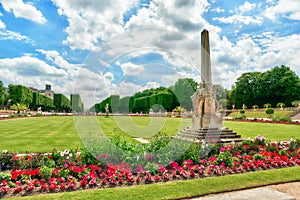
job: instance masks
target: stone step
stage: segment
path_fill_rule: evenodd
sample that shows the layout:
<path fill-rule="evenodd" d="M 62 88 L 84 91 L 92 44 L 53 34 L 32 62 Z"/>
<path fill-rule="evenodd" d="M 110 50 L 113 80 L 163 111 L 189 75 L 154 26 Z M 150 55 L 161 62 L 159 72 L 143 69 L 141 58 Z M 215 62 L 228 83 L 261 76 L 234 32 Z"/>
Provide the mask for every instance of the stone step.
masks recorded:
<path fill-rule="evenodd" d="M 224 134 L 218 135 L 220 134 L 216 135 L 201 135 L 193 134 L 182 133 L 178 134 L 178 136 L 192 138 L 202 138 L 200 139 L 205 138 L 241 138 L 241 135 L 235 134 Z"/>
<path fill-rule="evenodd" d="M 239 143 L 246 140 L 240 137 L 242 136 L 238 134 L 230 129 L 226 128 L 218 129 L 204 129 L 194 130 L 190 127 L 184 129 L 174 137 L 173 138 L 181 139 L 189 141 L 197 142 L 198 141 L 199 142 L 203 139 L 214 140 L 212 141 L 217 140 L 219 144 L 220 143 L 230 143 L 232 142 Z"/>

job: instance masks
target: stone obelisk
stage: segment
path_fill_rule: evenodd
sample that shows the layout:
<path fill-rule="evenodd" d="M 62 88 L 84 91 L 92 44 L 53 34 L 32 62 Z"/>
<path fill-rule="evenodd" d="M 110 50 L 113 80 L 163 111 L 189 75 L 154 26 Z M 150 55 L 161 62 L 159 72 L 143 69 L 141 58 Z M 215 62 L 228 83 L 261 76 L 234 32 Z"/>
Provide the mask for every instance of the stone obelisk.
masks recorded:
<path fill-rule="evenodd" d="M 205 28 L 201 33 L 201 81 L 203 84 L 210 85 L 212 84 L 211 75 L 211 69 L 210 50 L 209 37 L 209 33 Z"/>
<path fill-rule="evenodd" d="M 208 30 L 203 30 L 201 34 L 201 82 L 199 86 L 195 92 L 191 97 L 193 106 L 193 118 L 192 127 L 189 127 L 183 130 L 178 134 L 174 138 L 186 140 L 196 142 L 200 142 L 204 140 L 210 143 L 222 143 L 241 142 L 244 140 L 241 136 L 229 129 L 223 127 L 222 120 L 220 113 L 218 113 L 218 103 L 212 82 L 211 65 L 210 55 L 209 34 Z"/>
<path fill-rule="evenodd" d="M 192 97 L 193 107 L 193 130 L 202 129 L 218 129 L 222 127 L 222 119 L 216 115 L 216 113 L 218 108 L 218 104 L 215 92 L 212 85 L 211 65 L 210 54 L 209 33 L 205 28 L 201 34 L 201 82 L 199 87 Z"/>

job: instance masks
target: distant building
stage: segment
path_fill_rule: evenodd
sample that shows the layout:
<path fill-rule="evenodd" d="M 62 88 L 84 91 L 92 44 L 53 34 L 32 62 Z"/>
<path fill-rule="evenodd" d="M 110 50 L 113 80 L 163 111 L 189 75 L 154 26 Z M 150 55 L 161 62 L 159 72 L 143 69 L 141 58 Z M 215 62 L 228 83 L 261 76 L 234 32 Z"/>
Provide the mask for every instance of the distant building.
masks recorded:
<path fill-rule="evenodd" d="M 31 87 L 29 87 L 33 92 L 37 92 L 52 99 L 54 98 L 54 93 L 51 89 L 51 85 L 46 84 L 45 90 L 39 90 L 35 88 Z"/>

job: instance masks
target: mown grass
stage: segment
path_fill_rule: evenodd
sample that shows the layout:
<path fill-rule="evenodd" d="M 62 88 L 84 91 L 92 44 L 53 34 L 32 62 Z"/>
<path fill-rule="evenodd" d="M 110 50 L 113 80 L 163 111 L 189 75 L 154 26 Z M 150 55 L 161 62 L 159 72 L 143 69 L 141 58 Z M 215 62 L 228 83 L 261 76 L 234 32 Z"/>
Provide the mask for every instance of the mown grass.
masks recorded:
<path fill-rule="evenodd" d="M 170 182 L 157 184 L 143 185 L 130 187 L 114 188 L 95 190 L 87 190 L 72 192 L 42 195 L 22 197 L 21 199 L 37 200 L 42 199 L 44 200 L 49 199 L 130 199 L 134 200 L 149 199 L 177 199 L 187 197 L 191 197 L 202 196 L 207 194 L 218 193 L 249 188 L 285 182 L 298 181 L 300 180 L 300 167 L 293 167 L 291 168 L 286 168 L 271 170 L 252 172 L 243 174 L 229 175 L 225 176 L 191 180 Z"/>
<path fill-rule="evenodd" d="M 267 123 L 251 122 L 241 122 L 225 121 L 224 124 L 225 127 L 228 127 L 233 130 L 239 134 L 241 134 L 243 138 L 253 138 L 258 135 L 261 135 L 273 141 L 285 140 L 289 140 L 291 137 L 295 138 L 300 139 L 300 127 L 299 125 L 295 125 L 289 124 L 290 125 L 278 124 Z"/>
<path fill-rule="evenodd" d="M 22 153 L 27 151 L 30 152 L 48 152 L 55 148 L 60 150 L 69 149 L 74 149 L 82 146 L 80 138 L 75 127 L 73 117 L 33 117 L 31 118 L 27 118 L 4 120 L 0 120 L 0 151 L 5 149 L 10 151 Z M 149 138 L 159 132 L 163 132 L 170 136 L 175 135 L 182 129 L 191 125 L 191 119 L 169 118 L 157 118 L 153 119 L 146 117 L 132 117 L 128 119 L 132 121 L 131 125 L 127 125 L 128 123 L 122 119 L 111 117 L 107 118 L 103 117 L 96 117 L 101 128 L 109 138 L 116 134 L 121 136 L 121 139 L 130 142 L 138 142 L 131 137 L 136 137 Z M 289 140 L 291 137 L 300 138 L 300 125 L 294 125 L 270 124 L 264 123 L 242 122 L 237 122 L 225 121 L 224 126 L 232 129 L 245 138 L 252 138 L 258 135 L 262 135 L 271 140 Z M 154 123 L 154 129 L 147 125 L 152 123 Z M 147 126 L 147 132 L 143 127 Z M 155 123 L 159 125 L 156 128 Z M 93 131 L 91 127 L 89 131 Z M 129 132 L 131 134 L 125 134 Z"/>
<path fill-rule="evenodd" d="M 266 111 L 250 111 L 246 110 L 245 114 L 240 114 L 240 112 L 233 112 L 228 115 L 228 117 L 234 117 L 232 118 L 239 117 L 246 116 L 246 118 L 269 118 L 269 116 L 264 112 Z M 282 118 L 288 118 L 296 111 L 275 111 L 275 113 L 271 116 L 275 117 Z"/>

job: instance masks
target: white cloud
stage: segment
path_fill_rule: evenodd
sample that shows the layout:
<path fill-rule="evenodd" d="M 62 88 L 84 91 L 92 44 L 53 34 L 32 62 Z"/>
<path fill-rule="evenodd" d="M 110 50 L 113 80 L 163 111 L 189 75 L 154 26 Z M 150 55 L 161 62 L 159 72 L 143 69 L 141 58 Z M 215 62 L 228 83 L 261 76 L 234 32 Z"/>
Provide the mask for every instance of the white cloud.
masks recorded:
<path fill-rule="evenodd" d="M 294 20 L 300 20 L 300 4 L 298 0 L 279 0 L 277 4 L 273 6 L 268 7 L 265 11 L 264 14 L 264 16 L 272 20 L 272 21 L 276 21 L 276 20 L 279 16 L 283 16 L 289 19 Z"/>
<path fill-rule="evenodd" d="M 5 29 L 6 27 L 5 23 L 4 22 L 0 20 L 0 29 Z M 1 15 L 0 14 L 0 16 L 1 16 Z"/>
<path fill-rule="evenodd" d="M 254 24 L 261 25 L 263 22 L 263 18 L 259 16 L 252 17 L 250 16 L 245 16 L 237 14 L 238 15 L 233 15 L 228 17 L 224 17 L 216 18 L 218 17 L 213 18 L 213 20 L 221 22 L 227 24 L 246 24 L 244 25 Z"/>
<path fill-rule="evenodd" d="M 144 70 L 144 66 L 140 65 L 137 65 L 133 63 L 129 62 L 127 63 L 121 64 L 121 67 L 125 76 L 136 75 L 140 75 Z"/>
<path fill-rule="evenodd" d="M 45 55 L 47 60 L 52 62 L 54 64 L 62 68 L 66 69 L 70 69 L 76 67 L 82 66 L 83 65 L 79 65 L 71 64 L 67 61 L 61 56 L 60 56 L 59 52 L 58 52 L 54 50 L 48 51 L 40 49 L 37 49 L 36 51 Z"/>
<path fill-rule="evenodd" d="M 256 7 L 256 4 L 254 3 L 252 4 L 247 1 L 242 5 L 240 6 L 235 9 L 235 12 L 242 12 L 242 13 L 251 11 L 252 10 Z"/>
<path fill-rule="evenodd" d="M 19 33 L 7 30 L 1 31 L 0 29 L 0 40 L 13 40 L 24 41 L 26 43 L 33 43 L 33 41 L 29 38 L 26 36 L 22 35 Z"/>
<path fill-rule="evenodd" d="M 13 12 L 13 13 L 15 16 L 16 17 L 24 18 L 32 21 L 38 23 L 43 24 L 47 21 L 43 15 L 41 11 L 37 10 L 33 5 L 29 3 L 25 3 L 21 0 L 0 0 L 0 2 L 6 12 Z"/>
<path fill-rule="evenodd" d="M 219 13 L 224 12 L 225 12 L 225 10 L 219 7 L 212 9 L 211 10 L 211 11 Z"/>
<path fill-rule="evenodd" d="M 91 50 L 97 46 L 100 40 L 106 40 L 116 34 L 124 32 L 123 23 L 123 14 L 129 10 L 133 6 L 137 4 L 137 0 L 114 0 L 116 1 L 106 0 L 97 1 L 91 0 L 79 0 L 75 1 L 63 0 L 51 0 L 58 8 L 58 14 L 66 16 L 69 23 L 69 25 L 65 30 L 68 35 L 65 41 L 64 39 L 64 44 L 69 45 L 73 49 L 84 49 Z"/>
<path fill-rule="evenodd" d="M 45 84 L 50 83 L 55 83 L 55 85 L 60 85 L 66 80 L 67 74 L 64 70 L 55 68 L 55 67 L 49 65 L 43 61 L 33 57 L 25 56 L 20 57 L 0 59 L 0 79 L 8 83 L 16 84 L 20 84 L 37 88 L 44 88 Z"/>

